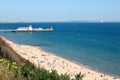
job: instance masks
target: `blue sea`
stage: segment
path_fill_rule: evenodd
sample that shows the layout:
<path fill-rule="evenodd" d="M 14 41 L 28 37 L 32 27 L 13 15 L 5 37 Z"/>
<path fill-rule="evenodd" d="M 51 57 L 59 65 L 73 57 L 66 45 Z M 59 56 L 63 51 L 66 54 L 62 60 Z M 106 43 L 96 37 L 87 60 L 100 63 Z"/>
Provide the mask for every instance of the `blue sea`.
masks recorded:
<path fill-rule="evenodd" d="M 62 22 L 57 22 L 51 23 L 47 22 L 41 23 L 43 22 L 39 23 L 1 23 L 0 25 L 0 29 L 16 29 L 19 27 L 23 26 L 27 26 L 31 25 L 35 28 L 42 27 L 42 28 L 46 28 L 52 26 L 53 26 L 54 30 L 53 32 L 26 32 L 20 33 L 22 32 L 14 33 L 15 32 L 0 33 L 0 36 L 4 36 L 13 41 L 20 44 L 24 44 L 38 46 L 44 50 L 60 56 L 82 64 L 100 71 L 115 75 L 120 76 L 120 23 L 86 23 L 70 22 L 66 23 Z"/>

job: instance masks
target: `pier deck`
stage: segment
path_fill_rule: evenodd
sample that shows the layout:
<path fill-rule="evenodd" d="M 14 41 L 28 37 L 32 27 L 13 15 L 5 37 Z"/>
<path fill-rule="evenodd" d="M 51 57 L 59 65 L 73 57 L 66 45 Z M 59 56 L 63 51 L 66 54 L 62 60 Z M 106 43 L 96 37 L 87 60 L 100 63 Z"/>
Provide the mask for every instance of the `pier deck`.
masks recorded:
<path fill-rule="evenodd" d="M 10 29 L 12 30 L 0 30 L 0 32 L 52 32 L 54 30 L 14 30 Z"/>
<path fill-rule="evenodd" d="M 0 30 L 0 32 L 15 32 L 17 30 L 12 30 L 8 29 L 10 30 Z"/>

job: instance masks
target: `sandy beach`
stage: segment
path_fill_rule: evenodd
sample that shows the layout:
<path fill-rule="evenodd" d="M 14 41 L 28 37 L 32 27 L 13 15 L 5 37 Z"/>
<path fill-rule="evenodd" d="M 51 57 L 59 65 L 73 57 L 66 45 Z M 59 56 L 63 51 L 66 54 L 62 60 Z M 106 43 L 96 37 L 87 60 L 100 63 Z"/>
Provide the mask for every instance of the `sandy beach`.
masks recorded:
<path fill-rule="evenodd" d="M 57 70 L 58 73 L 60 74 L 65 73 L 69 74 L 71 78 L 74 78 L 74 75 L 80 72 L 83 74 L 85 74 L 85 76 L 83 80 L 120 80 L 120 78 L 113 76 L 103 73 L 96 71 L 92 69 L 86 67 L 82 65 L 79 65 L 73 62 L 63 58 L 55 55 L 48 52 L 44 51 L 41 49 L 37 47 L 28 45 L 23 45 L 17 44 L 3 37 L 2 36 L 3 40 L 4 40 L 8 43 L 10 47 L 16 51 L 19 55 L 33 63 L 38 67 L 38 66 L 43 67 L 48 70 L 54 69 Z"/>

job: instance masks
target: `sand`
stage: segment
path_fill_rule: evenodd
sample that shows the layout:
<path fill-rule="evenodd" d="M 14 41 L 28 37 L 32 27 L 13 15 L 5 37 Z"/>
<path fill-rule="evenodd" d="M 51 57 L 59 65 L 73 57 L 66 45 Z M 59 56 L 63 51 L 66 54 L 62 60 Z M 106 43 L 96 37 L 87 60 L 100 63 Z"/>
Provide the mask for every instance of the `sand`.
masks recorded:
<path fill-rule="evenodd" d="M 75 63 L 71 61 L 55 55 L 48 52 L 44 51 L 41 49 L 37 47 L 28 45 L 23 45 L 17 44 L 11 41 L 10 41 L 3 37 L 4 40 L 8 43 L 10 47 L 14 49 L 19 55 L 33 63 L 38 67 L 38 66 L 43 67 L 48 70 L 54 69 L 57 70 L 58 73 L 60 74 L 64 73 L 62 74 L 66 73 L 69 74 L 71 78 L 74 78 L 74 75 L 80 72 L 83 74 L 85 74 L 85 78 L 84 76 L 83 80 L 120 80 L 120 78 L 113 76 L 103 73 L 97 71 L 89 68 L 85 66 L 78 64 Z"/>

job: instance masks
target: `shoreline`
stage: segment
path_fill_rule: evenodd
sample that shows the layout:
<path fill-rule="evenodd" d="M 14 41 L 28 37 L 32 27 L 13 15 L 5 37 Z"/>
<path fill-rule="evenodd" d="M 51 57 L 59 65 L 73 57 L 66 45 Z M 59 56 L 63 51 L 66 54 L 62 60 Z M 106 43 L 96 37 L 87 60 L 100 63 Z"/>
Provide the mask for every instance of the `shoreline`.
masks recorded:
<path fill-rule="evenodd" d="M 93 68 L 89 66 L 87 66 L 83 64 L 76 61 L 72 60 L 68 58 L 63 57 L 59 55 L 55 54 L 51 52 L 47 52 L 46 50 L 42 49 L 38 46 L 31 45 L 29 46 L 37 47 L 37 48 L 42 50 L 47 53 L 51 54 L 55 56 L 57 56 L 61 58 L 65 59 L 77 65 L 79 65 L 89 69 L 93 70 L 102 74 L 102 73 L 108 75 L 115 77 L 120 78 L 120 76 L 113 74 L 108 73 L 97 69 L 98 68 Z"/>
<path fill-rule="evenodd" d="M 119 78 L 118 76 L 103 72 L 95 69 L 88 66 L 86 66 L 82 64 L 69 59 L 67 59 L 58 55 L 57 55 L 53 53 L 48 52 L 44 50 L 37 46 L 25 45 L 17 44 L 3 37 L 2 37 L 10 46 L 11 47 L 22 57 L 28 60 L 33 63 L 37 66 L 44 67 L 44 68 L 49 70 L 53 69 L 58 70 L 56 71 L 60 74 L 63 73 L 67 73 L 71 75 L 69 76 L 73 77 L 74 74 L 81 72 L 86 75 L 84 79 L 82 80 L 120 80 L 120 76 Z"/>
<path fill-rule="evenodd" d="M 41 48 L 42 47 L 31 45 L 29 45 L 35 47 L 42 50 L 47 53 L 54 55 L 67 60 L 71 62 L 76 64 L 77 65 L 83 66 L 84 67 L 95 71 L 101 73 L 109 75 L 115 77 L 120 78 L 120 76 L 118 75 L 113 74 L 109 73 L 99 70 L 96 68 L 95 68 L 88 66 L 85 65 L 76 61 L 72 60 L 68 58 L 63 57 L 59 55 L 55 54 L 51 52 L 47 52 L 46 50 Z"/>

